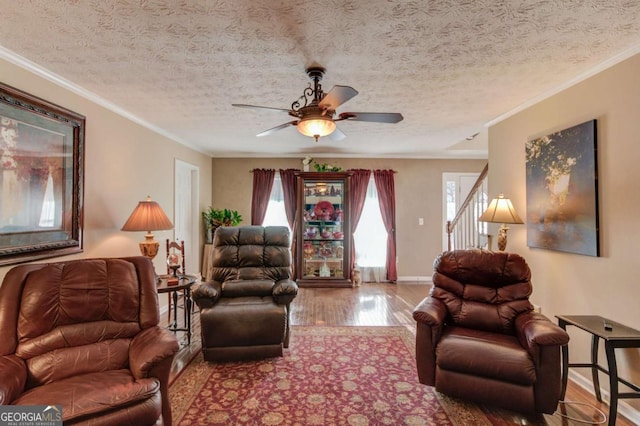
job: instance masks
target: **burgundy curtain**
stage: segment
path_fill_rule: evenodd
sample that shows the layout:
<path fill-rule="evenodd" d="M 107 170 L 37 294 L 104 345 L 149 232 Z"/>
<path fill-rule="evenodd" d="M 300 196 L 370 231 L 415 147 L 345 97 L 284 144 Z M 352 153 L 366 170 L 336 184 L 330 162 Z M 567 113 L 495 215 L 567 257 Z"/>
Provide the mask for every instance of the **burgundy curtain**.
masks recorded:
<path fill-rule="evenodd" d="M 275 169 L 253 169 L 253 187 L 251 213 L 251 225 L 262 225 L 266 212 L 275 176 Z"/>
<path fill-rule="evenodd" d="M 387 240 L 387 258 L 386 263 L 387 279 L 392 282 L 397 282 L 396 254 L 396 242 L 395 225 L 396 221 L 395 204 L 395 195 L 394 176 L 395 172 L 392 170 L 374 170 L 374 177 L 377 190 L 382 218 L 388 235 Z"/>
<path fill-rule="evenodd" d="M 361 216 L 366 197 L 367 189 L 371 173 L 371 170 L 359 169 L 350 169 L 351 175 L 349 194 L 349 222 L 351 227 L 350 244 L 350 259 L 349 272 L 348 276 L 350 277 L 355 264 L 355 252 L 354 233 Z"/>
<path fill-rule="evenodd" d="M 297 211 L 297 181 L 296 172 L 300 171 L 296 169 L 280 169 L 279 171 L 283 189 L 285 211 L 286 211 L 287 220 L 291 229 L 294 230 L 294 223 Z"/>
<path fill-rule="evenodd" d="M 296 172 L 300 171 L 296 169 L 280 169 L 279 171 L 283 189 L 285 212 L 286 212 L 287 220 L 292 231 L 292 242 L 291 246 L 292 260 L 292 279 L 296 280 L 296 246 L 297 242 L 296 233 L 297 205 L 297 179 Z"/>

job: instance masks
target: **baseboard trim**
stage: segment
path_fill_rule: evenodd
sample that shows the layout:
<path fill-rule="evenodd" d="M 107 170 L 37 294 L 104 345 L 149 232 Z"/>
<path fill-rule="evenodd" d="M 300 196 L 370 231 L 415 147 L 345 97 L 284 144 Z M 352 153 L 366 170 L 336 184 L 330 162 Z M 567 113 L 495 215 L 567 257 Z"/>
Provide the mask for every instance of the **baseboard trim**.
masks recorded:
<path fill-rule="evenodd" d="M 640 412 L 623 400 L 618 400 L 618 408 L 617 412 L 618 416 L 623 416 L 635 424 L 640 424 Z M 569 373 L 569 379 L 579 386 L 581 387 L 595 396 L 593 382 L 584 376 L 581 375 L 574 371 L 570 370 Z M 608 404 L 610 399 L 610 395 L 608 389 L 601 388 L 601 395 L 604 401 Z M 608 416 L 608 410 L 605 414 Z"/>
<path fill-rule="evenodd" d="M 431 285 L 432 283 L 432 277 L 430 276 L 399 276 L 397 282 L 399 283 L 406 282 L 410 282 L 413 284 L 422 284 Z"/>

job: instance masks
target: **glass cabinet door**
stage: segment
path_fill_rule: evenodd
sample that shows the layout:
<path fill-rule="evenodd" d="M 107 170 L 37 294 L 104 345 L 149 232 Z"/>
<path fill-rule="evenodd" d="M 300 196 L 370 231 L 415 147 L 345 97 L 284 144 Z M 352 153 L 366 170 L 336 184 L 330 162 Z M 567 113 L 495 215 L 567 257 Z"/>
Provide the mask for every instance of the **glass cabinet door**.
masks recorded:
<path fill-rule="evenodd" d="M 346 240 L 348 229 L 346 217 L 348 182 L 347 175 L 338 178 L 336 173 L 302 173 L 303 177 L 299 183 L 301 216 L 300 227 L 301 240 L 299 255 L 298 281 L 304 285 L 306 281 L 321 285 L 350 285 L 347 260 L 348 254 Z"/>

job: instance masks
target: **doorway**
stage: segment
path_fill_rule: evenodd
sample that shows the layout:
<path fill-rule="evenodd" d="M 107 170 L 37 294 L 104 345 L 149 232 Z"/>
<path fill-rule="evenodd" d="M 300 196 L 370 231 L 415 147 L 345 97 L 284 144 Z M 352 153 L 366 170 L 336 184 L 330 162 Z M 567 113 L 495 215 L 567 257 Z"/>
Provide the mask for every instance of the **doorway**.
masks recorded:
<path fill-rule="evenodd" d="M 188 274 L 195 274 L 200 272 L 199 255 L 200 250 L 199 213 L 198 209 L 199 203 L 199 168 L 192 164 L 176 159 L 175 162 L 175 173 L 174 196 L 175 203 L 174 210 L 174 239 L 178 241 L 184 240 L 185 246 L 185 268 Z"/>

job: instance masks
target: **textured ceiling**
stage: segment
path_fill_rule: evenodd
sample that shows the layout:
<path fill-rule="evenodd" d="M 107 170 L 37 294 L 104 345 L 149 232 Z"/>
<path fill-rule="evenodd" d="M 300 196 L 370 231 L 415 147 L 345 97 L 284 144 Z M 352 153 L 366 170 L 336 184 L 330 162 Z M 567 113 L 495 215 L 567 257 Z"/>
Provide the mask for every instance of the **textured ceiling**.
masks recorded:
<path fill-rule="evenodd" d="M 517 0 L 399 1 L 365 0 L 30 0 L 0 0 L 0 42 L 2 57 L 15 61 L 15 54 L 80 87 L 181 142 L 213 156 L 298 156 L 307 155 L 460 158 L 486 157 L 486 123 L 607 63 L 635 52 L 640 44 L 640 0 Z M 402 112 L 405 120 L 397 124 L 342 122 L 337 125 L 348 137 L 339 143 L 323 138 L 317 143 L 290 127 L 270 136 L 256 138 L 254 134 L 291 120 L 285 112 L 235 108 L 230 105 L 237 102 L 288 109 L 310 83 L 303 70 L 315 61 L 328 69 L 322 82 L 325 93 L 335 84 L 352 86 L 360 93 L 337 111 Z M 478 132 L 482 135 L 469 142 L 464 138 Z"/>

